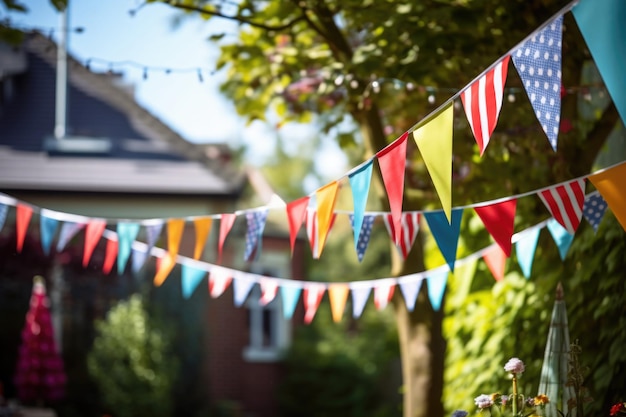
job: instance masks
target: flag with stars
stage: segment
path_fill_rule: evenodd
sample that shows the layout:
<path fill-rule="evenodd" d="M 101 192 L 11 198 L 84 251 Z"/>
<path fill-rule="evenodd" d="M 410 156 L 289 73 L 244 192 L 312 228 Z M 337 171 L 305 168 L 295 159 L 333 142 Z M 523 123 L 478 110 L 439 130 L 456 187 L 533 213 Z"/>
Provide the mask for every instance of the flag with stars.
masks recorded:
<path fill-rule="evenodd" d="M 512 59 L 522 81 L 536 116 L 552 147 L 556 152 L 560 120 L 561 95 L 561 65 L 562 27 L 563 15 L 557 17 L 542 29 L 523 42 L 512 54 Z"/>
<path fill-rule="evenodd" d="M 588 194 L 586 197 L 583 208 L 583 214 L 586 219 L 594 229 L 594 233 L 597 232 L 599 225 L 602 220 L 607 208 L 607 204 L 603 197 L 597 192 Z"/>
<path fill-rule="evenodd" d="M 253 253 L 257 256 L 261 249 L 262 236 L 268 213 L 267 208 L 259 211 L 247 212 L 246 217 L 248 226 L 246 236 L 246 242 L 244 258 L 245 261 L 249 261 Z"/>
<path fill-rule="evenodd" d="M 359 262 L 361 262 L 364 256 L 364 254 L 368 246 L 371 235 L 372 228 L 375 220 L 376 216 L 367 214 L 363 216 L 361 228 L 358 238 L 356 249 Z M 354 215 L 350 215 L 350 221 L 353 228 L 354 228 Z"/>

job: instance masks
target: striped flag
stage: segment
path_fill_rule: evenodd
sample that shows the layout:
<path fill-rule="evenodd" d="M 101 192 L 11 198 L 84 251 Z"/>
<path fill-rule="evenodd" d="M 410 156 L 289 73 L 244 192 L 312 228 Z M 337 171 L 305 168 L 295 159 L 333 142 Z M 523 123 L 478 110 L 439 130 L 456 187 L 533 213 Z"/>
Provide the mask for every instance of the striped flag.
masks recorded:
<path fill-rule="evenodd" d="M 402 213 L 400 234 L 398 242 L 396 246 L 400 255 L 405 259 L 410 251 L 418 233 L 419 229 L 419 221 L 420 219 L 419 212 L 405 212 L 407 213 Z M 382 215 L 388 232 L 392 239 L 395 235 L 394 224 L 391 214 Z"/>
<path fill-rule="evenodd" d="M 317 211 L 313 210 L 307 209 L 305 218 L 306 230 L 312 253 L 313 259 L 319 259 L 320 255 L 319 247 L 318 228 Z M 333 213 L 331 218 L 329 227 L 328 232 L 331 230 L 334 223 L 336 217 L 336 213 Z"/>
<path fill-rule="evenodd" d="M 555 186 L 539 193 L 539 197 L 555 219 L 560 224 L 571 234 L 574 235 L 580 223 L 583 212 L 583 206 L 585 198 L 584 189 L 585 183 L 585 179 L 575 180 L 565 184 Z"/>
<path fill-rule="evenodd" d="M 495 128 L 502 105 L 503 92 L 506 81 L 508 67 L 510 56 L 507 55 L 490 70 L 461 93 L 461 98 L 465 111 L 468 120 L 476 141 L 480 149 L 480 155 L 482 156 L 489 142 L 491 134 Z"/>

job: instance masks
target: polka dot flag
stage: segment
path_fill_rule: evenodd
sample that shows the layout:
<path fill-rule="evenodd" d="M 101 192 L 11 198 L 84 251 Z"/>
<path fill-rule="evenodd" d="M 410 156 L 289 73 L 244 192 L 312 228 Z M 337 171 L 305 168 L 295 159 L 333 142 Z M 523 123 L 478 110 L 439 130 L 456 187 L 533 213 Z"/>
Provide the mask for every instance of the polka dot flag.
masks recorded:
<path fill-rule="evenodd" d="M 591 193 L 586 196 L 583 208 L 583 215 L 593 228 L 596 233 L 599 225 L 602 220 L 607 208 L 607 203 L 600 194 L 596 192 L 597 193 Z"/>
<path fill-rule="evenodd" d="M 521 44 L 512 54 L 512 59 L 522 81 L 536 116 L 548 138 L 552 147 L 556 152 L 557 146 L 560 118 L 561 96 L 561 62 L 562 28 L 562 15 L 551 21 L 548 25 Z"/>

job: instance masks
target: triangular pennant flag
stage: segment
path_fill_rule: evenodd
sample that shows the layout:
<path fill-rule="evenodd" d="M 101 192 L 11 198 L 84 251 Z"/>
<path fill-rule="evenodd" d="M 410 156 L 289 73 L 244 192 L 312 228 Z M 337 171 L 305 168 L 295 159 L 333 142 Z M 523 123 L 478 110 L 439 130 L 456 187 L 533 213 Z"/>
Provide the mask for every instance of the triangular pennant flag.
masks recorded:
<path fill-rule="evenodd" d="M 421 277 L 417 279 L 413 278 L 407 279 L 405 278 L 404 280 L 400 279 L 398 284 L 405 301 L 406 306 L 408 311 L 413 312 L 417 298 L 423 279 Z"/>
<path fill-rule="evenodd" d="M 32 207 L 19 203 L 18 203 L 16 207 L 16 219 L 17 241 L 17 252 L 21 253 L 26 234 L 32 215 L 33 211 Z"/>
<path fill-rule="evenodd" d="M 441 307 L 447 283 L 448 271 L 442 270 L 432 271 L 427 277 L 427 283 L 428 295 L 431 305 L 435 311 L 439 311 Z"/>
<path fill-rule="evenodd" d="M 307 283 L 304 288 L 303 294 L 303 298 L 305 310 L 304 321 L 305 324 L 310 324 L 312 321 L 316 313 L 322 298 L 325 291 L 325 286 L 321 284 Z"/>
<path fill-rule="evenodd" d="M 451 271 L 453 272 L 455 263 L 461 222 L 464 209 L 458 208 L 451 211 L 451 223 L 449 223 L 442 211 L 428 212 L 423 212 L 434 238 Z"/>
<path fill-rule="evenodd" d="M 600 193 L 625 231 L 626 231 L 626 194 L 624 191 L 626 188 L 626 162 L 589 177 L 590 180 Z"/>
<path fill-rule="evenodd" d="M 408 133 L 406 132 L 387 147 L 379 151 L 376 155 L 387 194 L 391 213 L 394 222 L 395 230 L 400 230 L 405 177 L 406 153 Z M 400 238 L 399 236 L 395 236 L 393 240 L 397 244 Z"/>
<path fill-rule="evenodd" d="M 382 310 L 386 307 L 393 296 L 396 284 L 391 280 L 377 282 L 374 286 L 374 301 L 375 305 L 378 310 Z"/>
<path fill-rule="evenodd" d="M 148 256 L 148 253 L 142 250 L 132 248 L 131 267 L 133 273 L 137 273 L 141 269 L 145 262 Z"/>
<path fill-rule="evenodd" d="M 356 170 L 350 173 L 349 174 L 349 180 L 353 198 L 353 205 L 354 211 L 352 222 L 355 248 L 358 254 L 360 232 L 361 232 L 370 187 L 373 168 L 373 159 L 371 159 L 363 164 Z"/>
<path fill-rule="evenodd" d="M 514 230 L 514 224 L 517 199 L 511 199 L 502 202 L 480 207 L 475 207 L 474 209 L 491 235 L 505 253 L 508 258 L 511 254 L 512 244 L 511 240 Z"/>
<path fill-rule="evenodd" d="M 157 223 L 153 223 L 145 225 L 146 238 L 148 247 L 146 253 L 150 254 L 152 249 L 155 245 L 161 234 L 163 226 L 162 222 Z"/>
<path fill-rule="evenodd" d="M 87 267 L 91 257 L 94 250 L 101 238 L 103 233 L 106 226 L 106 221 L 98 219 L 93 219 L 87 223 L 85 234 L 84 250 L 83 261 L 83 267 Z"/>
<path fill-rule="evenodd" d="M 319 241 L 318 236 L 319 235 L 318 218 L 317 211 L 310 209 L 306 211 L 305 224 L 306 222 L 306 230 L 312 254 L 313 259 L 319 259 L 321 252 L 319 245 Z M 333 213 L 332 216 L 329 231 L 332 227 L 334 223 L 336 217 L 336 213 Z"/>
<path fill-rule="evenodd" d="M 176 256 L 168 252 L 162 257 L 157 259 L 157 271 L 153 280 L 154 285 L 158 287 L 162 285 L 176 265 Z"/>
<path fill-rule="evenodd" d="M 608 206 L 606 202 L 603 198 L 599 193 L 590 193 L 585 198 L 585 202 L 583 206 L 583 214 L 586 219 L 593 228 L 594 233 L 598 233 L 597 232 L 599 225 L 602 220 Z"/>
<path fill-rule="evenodd" d="M 80 223 L 70 222 L 66 222 L 62 224 L 62 225 L 57 243 L 56 250 L 58 252 L 62 252 L 67 245 L 71 240 L 86 224 Z"/>
<path fill-rule="evenodd" d="M 221 214 L 220 221 L 220 225 L 218 247 L 218 264 L 222 264 L 222 259 L 223 249 L 226 238 L 233 226 L 236 219 L 237 215 L 233 213 L 227 213 Z"/>
<path fill-rule="evenodd" d="M 246 214 L 247 224 L 246 243 L 244 257 L 244 261 L 249 261 L 253 253 L 257 258 L 261 250 L 263 229 L 264 230 L 268 213 L 268 209 L 263 209 L 258 211 L 248 212 Z"/>
<path fill-rule="evenodd" d="M 594 61 L 600 73 L 604 83 L 622 119 L 626 124 L 626 77 L 624 77 L 624 69 L 626 65 L 626 42 L 622 42 L 626 37 L 626 27 L 623 23 L 626 19 L 626 3 L 622 0 L 606 0 L 600 1 L 582 0 L 572 9 L 572 13 L 587 45 Z"/>
<path fill-rule="evenodd" d="M 107 241 L 105 253 L 105 257 L 103 265 L 103 274 L 108 275 L 111 271 L 119 252 L 119 245 L 117 240 L 111 239 L 107 239 Z"/>
<path fill-rule="evenodd" d="M 361 283 L 349 283 L 352 295 L 353 315 L 355 319 L 360 317 L 362 313 L 368 298 L 371 291 L 371 284 L 365 283 Z"/>
<path fill-rule="evenodd" d="M 330 304 L 332 318 L 335 323 L 340 322 L 342 318 L 347 300 L 350 292 L 349 285 L 344 283 L 333 283 L 328 286 L 328 293 Z"/>
<path fill-rule="evenodd" d="M 490 140 L 490 137 L 494 130 L 497 123 L 502 104 L 503 92 L 506 81 L 508 67 L 510 56 L 507 55 L 501 60 L 491 69 L 460 94 L 467 118 L 482 156 Z"/>
<path fill-rule="evenodd" d="M 317 211 L 318 233 L 318 257 L 321 256 L 324 247 L 328 232 L 329 232 L 334 218 L 334 208 L 339 185 L 337 181 L 334 181 L 316 190 Z"/>
<path fill-rule="evenodd" d="M 574 235 L 580 223 L 583 211 L 585 179 L 583 178 L 568 183 L 555 186 L 539 193 L 540 198 L 555 220 L 559 222 L 570 234 Z"/>
<path fill-rule="evenodd" d="M 233 289 L 234 305 L 237 307 L 241 307 L 245 302 L 251 290 L 255 283 L 255 280 L 247 277 L 246 278 L 240 277 L 235 277 L 233 281 Z"/>
<path fill-rule="evenodd" d="M 258 303 L 262 306 L 266 305 L 273 301 L 277 294 L 278 290 L 278 280 L 271 278 L 267 277 L 263 277 L 259 279 L 259 283 L 261 290 L 261 296 Z"/>
<path fill-rule="evenodd" d="M 8 210 L 8 206 L 5 204 L 0 203 L 0 231 L 1 231 L 3 227 L 7 216 Z"/>
<path fill-rule="evenodd" d="M 418 147 L 440 200 L 447 219 L 450 223 L 451 209 L 452 158 L 453 128 L 453 107 L 451 103 L 449 106 L 433 119 L 429 121 L 423 126 L 413 132 L 413 137 Z"/>
<path fill-rule="evenodd" d="M 493 276 L 496 281 L 500 281 L 504 279 L 504 275 L 507 255 L 500 246 L 493 246 L 484 253 L 483 258 Z"/>
<path fill-rule="evenodd" d="M 283 306 L 283 317 L 286 319 L 292 319 L 301 292 L 301 288 L 296 286 L 285 285 L 281 285 L 280 290 Z"/>
<path fill-rule="evenodd" d="M 554 241 L 557 245 L 561 259 L 564 260 L 570 247 L 574 237 L 575 236 L 571 234 L 554 219 L 552 218 L 547 221 L 547 227 L 549 231 L 552 236 Z"/>
<path fill-rule="evenodd" d="M 541 30 L 537 32 L 519 46 L 512 54 L 512 58 L 538 120 L 547 136 L 552 147 L 555 152 L 557 147 L 561 108 L 561 64 L 562 28 L 563 15 L 559 15 Z"/>
<path fill-rule="evenodd" d="M 186 299 L 190 298 L 200 283 L 207 275 L 207 271 L 202 269 L 196 268 L 183 263 L 181 266 L 182 270 L 181 277 L 181 284 L 182 296 Z"/>
<path fill-rule="evenodd" d="M 359 237 L 358 238 L 356 247 L 356 251 L 359 262 L 361 262 L 363 258 L 369 243 L 373 226 L 376 216 L 374 215 L 365 215 L 362 220 L 360 233 L 354 232 L 354 235 Z M 355 228 L 355 218 L 353 215 L 349 215 L 350 219 L 353 229 Z"/>
<path fill-rule="evenodd" d="M 131 253 L 132 245 L 136 238 L 139 231 L 140 226 L 138 223 L 126 222 L 120 222 L 117 224 L 118 246 L 117 267 L 119 276 L 123 274 L 129 257 Z"/>
<path fill-rule="evenodd" d="M 194 224 L 195 234 L 195 241 L 194 254 L 193 258 L 197 260 L 200 259 L 210 232 L 212 224 L 212 218 L 208 217 L 204 217 L 200 218 L 196 218 L 193 220 Z"/>
<path fill-rule="evenodd" d="M 291 254 L 293 255 L 295 244 L 296 238 L 301 226 L 304 221 L 306 211 L 310 198 L 309 196 L 306 196 L 294 201 L 287 204 L 286 209 L 288 220 L 290 236 Z"/>
<path fill-rule="evenodd" d="M 178 255 L 180 244 L 182 237 L 185 224 L 185 220 L 181 219 L 169 219 L 167 222 L 167 231 L 168 251 L 174 258 Z"/>
<path fill-rule="evenodd" d="M 395 236 L 399 236 L 399 240 L 396 244 L 396 248 L 403 259 L 406 259 L 416 239 L 419 229 L 419 223 L 420 217 L 419 212 L 407 212 L 402 213 L 401 222 L 401 228 L 399 233 L 396 232 L 395 227 L 390 214 L 383 215 L 384 222 L 391 238 Z"/>
<path fill-rule="evenodd" d="M 213 267 L 210 272 L 208 281 L 209 293 L 212 298 L 216 298 L 223 294 L 226 290 L 230 284 L 232 280 L 232 275 L 230 271 L 224 268 L 217 267 Z"/>
<path fill-rule="evenodd" d="M 518 262 L 525 278 L 529 278 L 530 277 L 538 240 L 540 232 L 540 228 L 536 227 L 523 232 L 516 244 L 516 253 Z"/>
<path fill-rule="evenodd" d="M 51 244 L 55 234 L 58 227 L 59 221 L 46 215 L 46 210 L 42 209 L 40 213 L 40 235 L 42 247 L 44 253 L 47 257 L 50 253 Z"/>

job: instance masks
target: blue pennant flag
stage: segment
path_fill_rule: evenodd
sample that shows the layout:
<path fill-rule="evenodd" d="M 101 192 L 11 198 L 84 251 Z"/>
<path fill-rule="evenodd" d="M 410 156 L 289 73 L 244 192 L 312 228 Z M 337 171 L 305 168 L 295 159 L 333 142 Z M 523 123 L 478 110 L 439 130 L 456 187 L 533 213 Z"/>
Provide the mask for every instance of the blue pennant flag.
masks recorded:
<path fill-rule="evenodd" d="M 182 266 L 181 285 L 183 298 L 189 299 L 199 284 L 204 278 L 207 274 L 207 271 L 189 266 L 183 263 Z"/>
<path fill-rule="evenodd" d="M 373 159 L 372 158 L 353 172 L 349 173 L 349 180 L 352 192 L 354 212 L 354 219 L 351 220 L 353 227 L 355 248 L 359 253 L 360 240 L 359 242 L 360 233 L 362 233 L 362 224 L 364 220 L 364 214 L 367 202 L 370 187 L 373 164 Z M 360 262 L 362 256 L 359 259 Z"/>
<path fill-rule="evenodd" d="M 56 252 L 62 252 L 66 246 L 70 241 L 86 224 L 70 222 L 65 222 L 62 226 L 56 248 Z"/>
<path fill-rule="evenodd" d="M 300 287 L 280 285 L 280 293 L 282 298 L 283 308 L 283 314 L 285 319 L 291 319 L 295 311 L 299 298 L 301 291 Z"/>
<path fill-rule="evenodd" d="M 59 221 L 55 219 L 48 217 L 45 214 L 46 210 L 42 210 L 40 214 L 40 232 L 42 248 L 45 255 L 47 256 L 50 254 L 50 250 L 51 244 L 55 234 L 58 227 Z"/>
<path fill-rule="evenodd" d="M 556 151 L 557 147 L 561 108 L 561 71 L 562 27 L 563 15 L 557 17 L 541 30 L 534 34 L 512 53 L 511 57 L 518 72 L 539 122 L 547 136 L 552 148 Z"/>
<path fill-rule="evenodd" d="M 442 302 L 445 291 L 447 285 L 448 271 L 444 270 L 438 270 L 440 271 L 431 272 L 427 277 L 427 286 L 429 299 L 434 310 L 439 311 L 441 307 Z"/>
<path fill-rule="evenodd" d="M 264 210 L 248 212 L 246 213 L 247 225 L 248 227 L 246 235 L 246 241 L 244 257 L 244 261 L 249 261 L 253 253 L 255 254 L 255 258 L 258 257 L 262 246 L 262 236 L 269 210 L 265 209 Z"/>
<path fill-rule="evenodd" d="M 358 232 L 358 238 L 356 248 L 357 256 L 360 263 L 363 258 L 369 243 L 373 226 L 376 216 L 374 215 L 365 215 L 362 220 L 362 224 L 361 229 L 359 234 Z M 354 230 L 355 224 L 355 216 L 349 215 L 350 219 L 353 228 Z M 357 234 L 355 231 L 355 237 Z"/>
<path fill-rule="evenodd" d="M 597 192 L 586 195 L 585 201 L 583 207 L 583 215 L 593 228 L 594 232 L 597 232 L 599 225 L 602 220 L 608 206 L 604 198 Z"/>
<path fill-rule="evenodd" d="M 0 203 L 0 231 L 1 231 L 5 222 L 8 211 L 8 206 L 5 204 Z"/>
<path fill-rule="evenodd" d="M 122 275 L 126 266 L 129 257 L 131 253 L 132 245 L 136 238 L 140 227 L 139 223 L 121 222 L 117 224 L 118 246 L 118 255 L 117 260 L 118 274 Z"/>
<path fill-rule="evenodd" d="M 526 279 L 530 278 L 532 267 L 534 261 L 534 257 L 541 229 L 536 227 L 523 232 L 521 239 L 516 242 L 515 247 L 517 259 L 523 274 Z"/>
<path fill-rule="evenodd" d="M 132 272 L 136 274 L 142 268 L 145 263 L 148 256 L 148 253 L 142 250 L 132 248 L 132 255 L 131 262 L 132 260 L 131 268 Z"/>
<path fill-rule="evenodd" d="M 444 211 L 426 212 L 423 213 L 426 219 L 432 234 L 443 256 L 450 268 L 450 271 L 454 271 L 461 223 L 463 213 L 463 209 L 458 208 L 451 211 L 451 222 L 449 223 Z"/>
<path fill-rule="evenodd" d="M 557 245 L 561 259 L 564 260 L 574 238 L 574 235 L 569 234 L 567 230 L 562 226 L 554 218 L 548 219 L 547 225 L 548 229 L 554 240 Z"/>

